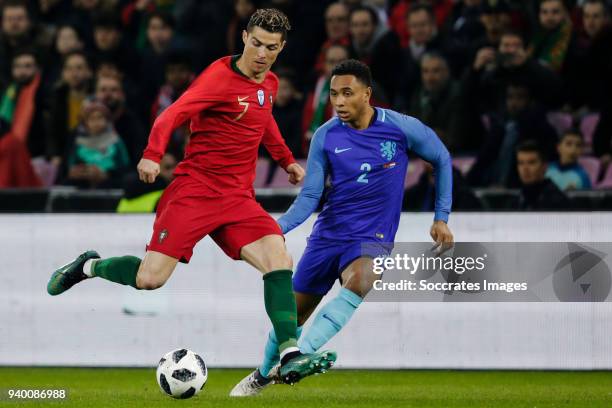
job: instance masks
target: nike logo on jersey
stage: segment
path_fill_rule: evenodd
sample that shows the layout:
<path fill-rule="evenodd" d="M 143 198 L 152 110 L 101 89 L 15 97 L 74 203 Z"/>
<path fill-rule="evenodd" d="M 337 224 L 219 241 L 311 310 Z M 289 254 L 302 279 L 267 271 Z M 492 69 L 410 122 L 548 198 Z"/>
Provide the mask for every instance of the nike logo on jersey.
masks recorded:
<path fill-rule="evenodd" d="M 337 154 L 347 151 L 352 149 L 353 148 L 348 148 L 340 149 L 336 147 L 334 151 Z"/>
<path fill-rule="evenodd" d="M 242 97 L 238 96 L 237 97 L 238 103 L 239 105 L 244 107 L 244 109 L 234 120 L 234 121 L 238 121 L 244 116 L 247 111 L 249 107 L 249 102 L 245 102 L 246 98 L 247 100 L 249 96 Z"/>

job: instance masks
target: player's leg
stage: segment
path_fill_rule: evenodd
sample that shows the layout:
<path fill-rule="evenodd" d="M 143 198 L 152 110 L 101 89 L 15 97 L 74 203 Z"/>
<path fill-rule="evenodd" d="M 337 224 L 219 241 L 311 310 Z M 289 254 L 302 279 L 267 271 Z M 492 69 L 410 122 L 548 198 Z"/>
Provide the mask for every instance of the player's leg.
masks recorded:
<path fill-rule="evenodd" d="M 264 350 L 264 358 L 261 366 L 245 377 L 231 390 L 230 396 L 235 397 L 253 396 L 259 394 L 263 389 L 279 380 L 280 375 L 279 370 L 279 344 L 273 329 L 269 331 L 268 338 Z M 298 316 L 297 338 L 301 337 L 302 325 L 312 313 L 321 299 L 321 296 L 295 293 Z"/>
<path fill-rule="evenodd" d="M 322 371 L 331 362 L 335 361 L 336 355 L 331 352 L 315 353 L 303 355 L 297 346 L 297 314 L 292 282 L 292 260 L 288 253 L 279 227 L 275 220 L 271 218 L 254 199 L 241 197 L 228 197 L 224 206 L 226 222 L 210 234 L 214 241 L 233 259 L 243 259 L 263 273 L 265 308 L 274 328 L 278 340 L 281 363 L 281 375 L 285 382 L 294 383 L 305 377 Z"/>
<path fill-rule="evenodd" d="M 296 333 L 299 340 L 301 334 L 303 325 L 314 311 L 323 297 L 320 295 L 309 294 L 294 292 L 296 301 L 298 325 Z M 258 374 L 262 377 L 267 379 L 272 368 L 279 363 L 279 344 L 274 330 L 271 330 L 268 335 L 268 339 L 264 349 L 264 359 L 258 370 Z"/>
<path fill-rule="evenodd" d="M 177 259 L 155 251 L 148 251 L 143 259 L 133 256 L 124 256 L 101 259 L 95 251 L 87 251 L 72 262 L 55 271 L 48 284 L 47 289 L 49 294 L 56 295 L 63 293 L 75 284 L 89 278 L 98 277 L 120 284 L 130 286 L 136 289 L 152 290 L 160 287 L 166 282 L 173 272 L 178 261 Z"/>
<path fill-rule="evenodd" d="M 298 352 L 296 331 L 297 327 L 297 317 L 296 306 L 291 279 L 293 266 L 292 260 L 286 249 L 283 237 L 279 235 L 266 235 L 242 247 L 240 257 L 263 273 L 264 287 L 264 298 L 266 310 L 271 320 L 278 340 L 281 358 L 291 353 Z"/>
<path fill-rule="evenodd" d="M 63 293 L 77 283 L 89 278 L 98 277 L 120 284 L 131 286 L 137 289 L 155 289 L 163 285 L 173 272 L 179 259 L 188 262 L 194 245 L 205 233 L 208 221 L 202 217 L 202 203 L 192 198 L 193 183 L 183 178 L 177 178 L 165 191 L 159 203 L 152 237 L 143 260 L 134 256 L 125 256 L 102 259 L 96 251 L 87 251 L 68 264 L 56 270 L 51 277 L 47 287 L 48 293 L 52 295 Z"/>
<path fill-rule="evenodd" d="M 315 317 L 307 332 L 302 336 L 300 346 L 301 350 L 306 353 L 316 351 L 324 345 L 346 325 L 371 288 L 374 282 L 381 277 L 373 273 L 373 265 L 371 257 L 360 257 L 350 263 L 341 273 L 343 285 L 338 294 L 334 298 L 324 305 Z"/>
<path fill-rule="evenodd" d="M 334 251 L 334 246 L 330 247 L 329 242 L 321 242 L 310 239 L 305 251 L 298 264 L 293 280 L 294 293 L 297 305 L 298 321 L 297 335 L 299 339 L 302 326 L 314 311 L 324 295 L 332 286 L 338 275 L 338 251 Z M 264 351 L 264 356 L 261 366 L 238 383 L 231 391 L 230 396 L 250 396 L 259 394 L 265 387 L 271 384 L 280 377 L 278 342 L 274 329 L 269 332 Z M 329 368 L 329 363 L 324 365 Z"/>

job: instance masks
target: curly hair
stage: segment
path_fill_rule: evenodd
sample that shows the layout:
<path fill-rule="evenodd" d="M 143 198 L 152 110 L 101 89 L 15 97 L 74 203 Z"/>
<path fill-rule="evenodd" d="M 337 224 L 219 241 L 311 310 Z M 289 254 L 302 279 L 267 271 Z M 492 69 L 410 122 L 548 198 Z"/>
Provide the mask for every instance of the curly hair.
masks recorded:
<path fill-rule="evenodd" d="M 282 40 L 286 40 L 287 33 L 291 28 L 288 18 L 284 13 L 279 10 L 272 8 L 268 8 L 264 9 L 259 9 L 251 16 L 246 30 L 250 33 L 254 27 L 259 27 L 271 33 L 282 33 Z"/>

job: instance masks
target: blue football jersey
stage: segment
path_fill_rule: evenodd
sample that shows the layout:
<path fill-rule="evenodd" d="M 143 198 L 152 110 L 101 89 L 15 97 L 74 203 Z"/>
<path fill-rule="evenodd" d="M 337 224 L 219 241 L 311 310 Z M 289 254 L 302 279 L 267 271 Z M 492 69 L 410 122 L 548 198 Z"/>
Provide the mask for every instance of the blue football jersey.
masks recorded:
<path fill-rule="evenodd" d="M 408 160 L 408 152 L 413 152 L 433 165 L 436 177 L 436 189 L 435 220 L 448 221 L 452 199 L 452 168 L 450 156 L 446 148 L 434 132 L 417 119 L 386 109 L 376 108 L 376 118 L 368 128 L 358 131 L 336 118 L 331 119 L 314 132 L 309 153 L 304 187 L 286 214 L 278 220 L 284 234 L 302 223 L 317 209 L 328 175 L 332 184 L 323 208 L 316 222 L 311 236 L 337 240 L 350 240 L 390 242 L 394 240 L 400 218 Z"/>

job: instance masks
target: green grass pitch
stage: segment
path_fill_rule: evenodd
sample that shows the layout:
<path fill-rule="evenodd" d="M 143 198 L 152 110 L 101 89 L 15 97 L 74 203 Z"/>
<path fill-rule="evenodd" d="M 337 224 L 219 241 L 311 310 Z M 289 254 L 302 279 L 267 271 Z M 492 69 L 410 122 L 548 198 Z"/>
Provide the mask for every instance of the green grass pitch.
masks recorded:
<path fill-rule="evenodd" d="M 481 371 L 414 371 L 332 370 L 326 374 L 308 378 L 293 387 L 283 385 L 271 386 L 259 397 L 244 399 L 229 399 L 228 392 L 249 370 L 210 369 L 208 382 L 203 392 L 189 400 L 174 400 L 162 394 L 156 382 L 154 369 L 105 369 L 53 368 L 18 368 L 0 367 L 0 388 L 4 394 L 0 399 L 0 406 L 73 407 L 152 407 L 292 407 L 315 408 L 340 407 L 416 407 L 420 408 L 433 407 L 538 407 L 612 407 L 612 372 Z M 7 400 L 6 391 L 11 388 L 47 389 L 63 388 L 69 391 L 68 400 L 60 402 L 37 401 L 19 402 Z"/>

